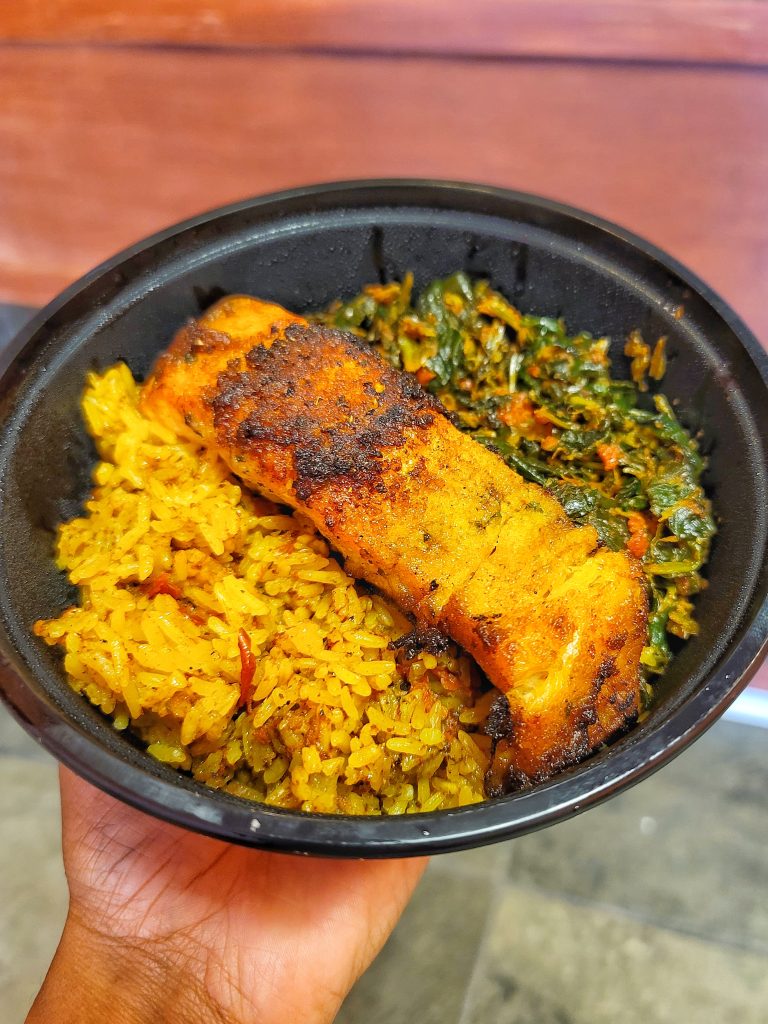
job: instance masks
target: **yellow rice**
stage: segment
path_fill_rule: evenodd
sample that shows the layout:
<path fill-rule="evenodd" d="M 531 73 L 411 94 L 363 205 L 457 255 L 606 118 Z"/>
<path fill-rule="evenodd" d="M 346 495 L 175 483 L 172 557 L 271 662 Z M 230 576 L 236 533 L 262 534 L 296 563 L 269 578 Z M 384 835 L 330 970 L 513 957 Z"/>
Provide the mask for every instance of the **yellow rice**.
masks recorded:
<path fill-rule="evenodd" d="M 307 520 L 244 491 L 216 455 L 182 440 L 138 410 L 139 388 L 126 365 L 118 364 L 102 374 L 89 374 L 81 407 L 100 456 L 85 515 L 59 527 L 56 562 L 80 589 L 80 605 L 34 627 L 39 636 L 63 649 L 65 670 L 71 686 L 113 719 L 116 730 L 131 729 L 155 759 L 191 773 L 207 785 L 275 806 L 327 813 L 394 814 L 459 806 L 483 800 L 489 741 L 479 730 L 492 696 L 478 694 L 469 660 L 452 649 L 441 655 L 424 652 L 409 661 L 389 645 L 413 627 L 390 602 L 354 583 Z M 241 656 L 237 641 L 244 630 L 255 661 L 251 701 L 241 703 Z M 170 593 L 154 592 L 157 578 L 168 580 Z"/>

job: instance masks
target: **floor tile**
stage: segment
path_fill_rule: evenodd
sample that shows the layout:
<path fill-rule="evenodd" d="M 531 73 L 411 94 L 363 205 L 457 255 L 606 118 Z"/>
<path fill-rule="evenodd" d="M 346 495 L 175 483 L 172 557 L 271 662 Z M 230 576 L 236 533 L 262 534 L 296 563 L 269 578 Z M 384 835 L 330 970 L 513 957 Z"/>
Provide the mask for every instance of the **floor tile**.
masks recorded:
<path fill-rule="evenodd" d="M 509 885 L 501 895 L 472 984 L 461 1024 L 617 1024 L 727 1024 L 765 1024 L 768 1005 L 768 956 L 723 947 L 623 917 L 618 913 L 582 906 Z"/>
<path fill-rule="evenodd" d="M 445 872 L 475 878 L 497 879 L 503 880 L 507 872 L 514 845 L 511 840 L 486 846 L 450 854 L 437 855 L 432 858 L 431 869 L 439 873 Z"/>
<path fill-rule="evenodd" d="M 489 909 L 491 886 L 488 880 L 481 877 L 469 884 L 467 879 L 439 871 L 430 866 L 411 903 L 380 955 L 349 995 L 336 1019 L 336 1024 L 391 1024 L 402 1021 L 413 1021 L 419 1024 L 457 1024 Z"/>
<path fill-rule="evenodd" d="M 16 721 L 4 705 L 0 702 L 0 756 L 9 755 L 20 757 L 31 757 L 43 761 L 52 761 L 49 754 L 34 740 L 23 729 Z"/>
<path fill-rule="evenodd" d="M 43 979 L 59 939 L 67 907 L 67 894 L 60 854 L 60 820 L 57 770 L 54 763 L 5 756 L 0 758 L 0 818 L 3 840 L 0 844 L 0 1002 L 3 1024 L 21 1024 Z"/>
<path fill-rule="evenodd" d="M 509 876 L 510 881 L 554 893 L 623 908 L 651 922 L 765 952 L 768 948 L 768 807 L 768 730 L 721 722 L 679 758 L 634 789 L 572 820 L 515 841 Z"/>

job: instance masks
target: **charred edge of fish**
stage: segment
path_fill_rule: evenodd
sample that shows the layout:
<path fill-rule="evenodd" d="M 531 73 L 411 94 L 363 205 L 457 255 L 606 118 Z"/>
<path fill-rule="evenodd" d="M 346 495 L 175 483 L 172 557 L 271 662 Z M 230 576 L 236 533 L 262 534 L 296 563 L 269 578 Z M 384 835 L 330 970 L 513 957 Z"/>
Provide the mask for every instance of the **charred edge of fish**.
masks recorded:
<path fill-rule="evenodd" d="M 485 734 L 495 741 L 509 738 L 513 730 L 513 720 L 509 701 L 505 694 L 499 693 L 494 699 L 489 710 L 484 729 Z"/>
<path fill-rule="evenodd" d="M 521 771 L 510 764 L 500 765 L 492 761 L 490 766 L 486 773 L 484 780 L 485 791 L 488 798 L 497 798 L 529 788 L 534 784 L 534 780 Z"/>
<path fill-rule="evenodd" d="M 420 652 L 427 652 L 436 656 L 445 653 L 449 648 L 451 640 L 437 629 L 432 627 L 417 628 L 390 642 L 389 649 L 402 651 L 406 659 L 412 660 L 418 656 Z"/>
<path fill-rule="evenodd" d="M 486 795 L 490 798 L 503 796 L 530 787 L 535 781 L 513 764 L 515 753 L 514 734 L 515 724 L 508 698 L 503 694 L 498 694 L 491 705 L 483 730 L 493 740 L 490 762 L 484 781 Z"/>
<path fill-rule="evenodd" d="M 578 711 L 574 719 L 573 726 L 576 731 L 574 738 L 576 746 L 574 750 L 581 750 L 585 741 L 591 751 L 593 745 L 588 742 L 587 733 L 589 727 L 597 724 L 599 720 L 598 707 L 598 699 L 603 688 L 607 681 L 615 676 L 618 670 L 614 656 L 608 656 L 602 660 L 598 668 L 589 696 Z"/>

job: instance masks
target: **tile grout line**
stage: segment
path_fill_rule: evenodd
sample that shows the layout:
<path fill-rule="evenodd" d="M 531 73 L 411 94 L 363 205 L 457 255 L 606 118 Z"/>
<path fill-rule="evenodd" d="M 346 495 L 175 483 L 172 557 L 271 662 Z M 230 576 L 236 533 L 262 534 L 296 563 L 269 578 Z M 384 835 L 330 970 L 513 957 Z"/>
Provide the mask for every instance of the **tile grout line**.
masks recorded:
<path fill-rule="evenodd" d="M 533 894 L 556 901 L 560 901 L 574 907 L 579 907 L 613 915 L 621 919 L 650 927 L 669 934 L 695 940 L 707 946 L 768 958 L 768 945 L 764 943 L 753 944 L 731 940 L 715 939 L 689 928 L 659 921 L 639 911 L 613 903 L 595 900 L 575 894 L 544 888 L 528 882 L 518 882 L 508 879 L 507 884 L 523 892 Z"/>
<path fill-rule="evenodd" d="M 484 960 L 484 955 L 489 944 L 491 928 L 495 921 L 495 911 L 499 904 L 499 898 L 503 889 L 507 883 L 508 874 L 514 859 L 514 839 L 511 843 L 509 856 L 503 866 L 501 857 L 499 857 L 499 864 L 494 868 L 493 879 L 489 895 L 489 904 L 481 936 L 477 946 L 474 963 L 465 990 L 456 1024 L 468 1024 L 468 1016 L 471 1010 L 470 999 L 476 978 Z"/>

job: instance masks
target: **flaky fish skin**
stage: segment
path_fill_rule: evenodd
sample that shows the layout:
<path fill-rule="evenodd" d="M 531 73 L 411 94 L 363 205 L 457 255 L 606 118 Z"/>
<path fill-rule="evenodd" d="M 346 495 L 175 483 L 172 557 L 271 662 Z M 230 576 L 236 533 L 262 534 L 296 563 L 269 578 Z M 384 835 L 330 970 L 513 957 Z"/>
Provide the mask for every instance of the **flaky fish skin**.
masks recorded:
<path fill-rule="evenodd" d="M 629 554 L 601 548 L 594 528 L 573 526 L 558 501 L 542 487 L 524 480 L 496 455 L 455 428 L 443 407 L 409 375 L 392 368 L 366 343 L 349 334 L 312 324 L 279 306 L 246 296 L 229 296 L 180 330 L 144 385 L 144 411 L 217 451 L 246 486 L 303 512 L 343 557 L 348 571 L 390 595 L 421 624 L 439 628 L 464 647 L 505 697 L 488 789 L 497 792 L 538 781 L 579 760 L 636 719 L 640 705 L 640 655 L 647 638 L 647 592 L 642 568 Z"/>

